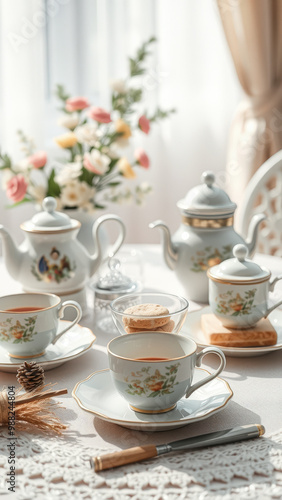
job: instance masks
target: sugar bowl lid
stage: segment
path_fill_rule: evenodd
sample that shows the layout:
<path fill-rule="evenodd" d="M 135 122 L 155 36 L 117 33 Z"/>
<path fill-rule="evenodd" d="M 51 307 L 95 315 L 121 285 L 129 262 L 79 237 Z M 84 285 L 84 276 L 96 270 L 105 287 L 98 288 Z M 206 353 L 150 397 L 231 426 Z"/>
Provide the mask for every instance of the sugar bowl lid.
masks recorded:
<path fill-rule="evenodd" d="M 248 254 L 248 250 L 246 246 L 242 244 L 238 244 L 234 246 L 233 251 L 234 258 L 228 259 L 215 266 L 211 267 L 208 271 L 208 277 L 214 281 L 225 283 L 243 284 L 248 283 L 258 283 L 266 281 L 270 278 L 270 271 L 247 258 Z"/>
<path fill-rule="evenodd" d="M 40 212 L 34 215 L 31 220 L 24 222 L 21 226 L 22 229 L 28 232 L 47 232 L 54 231 L 58 232 L 64 230 L 70 230 L 75 228 L 80 227 L 80 222 L 70 218 L 67 214 L 60 212 L 56 211 L 57 205 L 56 199 L 50 196 L 44 199 L 42 205 L 43 211 Z"/>
<path fill-rule="evenodd" d="M 197 217 L 205 217 L 209 216 L 213 217 L 223 215 L 233 215 L 237 205 L 231 201 L 227 193 L 222 189 L 214 185 L 215 181 L 215 175 L 210 171 L 205 171 L 201 177 L 202 184 L 196 186 L 190 190 L 188 192 L 185 198 L 181 199 L 177 204 L 178 208 L 186 215 Z"/>
<path fill-rule="evenodd" d="M 120 262 L 117 258 L 111 257 L 108 262 L 109 272 L 103 276 L 99 278 L 97 282 L 90 286 L 95 293 L 95 297 L 106 300 L 113 300 L 118 297 L 126 294 L 136 292 L 139 287 L 139 283 L 134 281 L 129 277 L 123 274 L 120 270 Z"/>

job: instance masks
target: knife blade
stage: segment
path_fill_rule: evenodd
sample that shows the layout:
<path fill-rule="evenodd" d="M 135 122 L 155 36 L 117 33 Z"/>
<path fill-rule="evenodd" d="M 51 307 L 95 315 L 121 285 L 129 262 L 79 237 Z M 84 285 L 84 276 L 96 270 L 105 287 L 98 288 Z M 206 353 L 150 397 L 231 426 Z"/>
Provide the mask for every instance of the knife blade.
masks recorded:
<path fill-rule="evenodd" d="M 101 456 L 91 457 L 90 462 L 91 467 L 97 472 L 108 469 L 140 461 L 174 451 L 178 451 L 201 448 L 208 446 L 220 445 L 233 442 L 262 436 L 265 432 L 264 426 L 260 424 L 249 424 L 229 429 L 196 436 L 160 445 L 147 445 L 131 448 L 124 450 Z"/>

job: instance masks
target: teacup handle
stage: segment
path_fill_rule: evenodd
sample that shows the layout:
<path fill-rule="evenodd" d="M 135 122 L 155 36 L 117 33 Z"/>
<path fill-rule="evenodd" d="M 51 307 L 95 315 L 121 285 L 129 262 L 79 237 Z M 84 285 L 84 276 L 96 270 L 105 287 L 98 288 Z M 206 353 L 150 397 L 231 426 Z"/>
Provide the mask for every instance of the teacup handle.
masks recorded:
<path fill-rule="evenodd" d="M 213 353 L 219 356 L 221 360 L 219 368 L 212 374 L 206 377 L 202 380 L 192 385 L 187 391 L 185 395 L 186 399 L 187 398 L 196 390 L 200 387 L 204 385 L 218 376 L 223 370 L 225 368 L 226 362 L 225 356 L 223 352 L 219 349 L 215 347 L 207 347 L 197 354 L 196 362 L 196 366 L 200 368 L 201 362 L 203 357 L 207 354 Z"/>
<path fill-rule="evenodd" d="M 269 283 L 269 291 L 273 292 L 275 286 L 278 281 L 282 279 L 282 275 L 280 275 L 275 278 Z M 282 300 L 280 300 L 280 301 L 273 305 L 272 307 L 268 308 L 266 312 L 264 317 L 266 318 L 272 311 L 282 304 Z"/>
<path fill-rule="evenodd" d="M 105 258 L 112 258 L 117 252 L 121 246 L 125 238 L 126 234 L 126 228 L 124 223 L 120 217 L 116 215 L 112 214 L 107 214 L 99 217 L 96 221 L 93 226 L 93 233 L 94 241 L 95 241 L 99 244 L 98 230 L 101 224 L 102 224 L 107 221 L 115 221 L 119 223 L 120 225 L 120 231 L 118 236 L 116 240 L 113 245 L 112 245 L 108 254 Z"/>
<path fill-rule="evenodd" d="M 51 343 L 52 344 L 54 345 L 59 339 L 64 334 L 69 330 L 76 324 L 78 323 L 82 316 L 82 311 L 81 307 L 77 302 L 70 300 L 69 300 L 62 303 L 61 307 L 58 312 L 58 315 L 60 319 L 64 317 L 64 311 L 66 307 L 72 307 L 77 310 L 77 315 L 75 319 L 62 331 L 55 337 Z"/>

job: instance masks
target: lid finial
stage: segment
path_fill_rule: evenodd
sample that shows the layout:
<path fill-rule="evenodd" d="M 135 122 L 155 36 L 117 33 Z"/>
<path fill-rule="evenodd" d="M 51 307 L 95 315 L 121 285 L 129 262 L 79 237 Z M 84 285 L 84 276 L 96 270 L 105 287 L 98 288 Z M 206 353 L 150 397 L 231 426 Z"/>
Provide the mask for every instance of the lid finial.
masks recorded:
<path fill-rule="evenodd" d="M 213 172 L 211 171 L 206 171 L 202 173 L 201 179 L 202 183 L 204 183 L 209 187 L 210 187 L 214 184 L 215 180 L 215 176 Z"/>
<path fill-rule="evenodd" d="M 49 213 L 55 212 L 55 211 L 57 207 L 57 202 L 55 198 L 50 196 L 49 196 L 45 198 L 44 199 L 42 203 L 43 210 L 48 212 Z"/>
<path fill-rule="evenodd" d="M 234 257 L 238 259 L 241 262 L 245 260 L 247 258 L 248 254 L 248 248 L 243 244 L 236 244 L 233 249 L 233 253 Z"/>

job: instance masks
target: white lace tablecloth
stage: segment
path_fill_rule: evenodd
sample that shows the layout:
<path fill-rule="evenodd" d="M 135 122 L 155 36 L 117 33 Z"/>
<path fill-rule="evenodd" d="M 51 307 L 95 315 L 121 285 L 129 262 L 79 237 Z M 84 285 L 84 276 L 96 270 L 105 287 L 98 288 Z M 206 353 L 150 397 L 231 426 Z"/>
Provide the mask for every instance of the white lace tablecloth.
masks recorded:
<path fill-rule="evenodd" d="M 8 492 L 6 478 L 8 449 L 5 430 L 0 430 L 0 498 L 6 498 L 46 500 L 50 499 L 137 500 L 172 500 L 197 499 L 218 500 L 241 499 L 255 500 L 282 499 L 282 393 L 281 386 L 282 364 L 282 350 L 259 357 L 249 358 L 227 358 L 227 364 L 222 376 L 231 386 L 234 396 L 226 408 L 204 420 L 171 431 L 153 432 L 144 432 L 126 429 L 102 420 L 80 408 L 70 394 L 77 382 L 84 379 L 91 373 L 108 367 L 106 345 L 112 337 L 96 329 L 93 317 L 90 298 L 88 313 L 80 323 L 95 331 L 97 339 L 93 346 L 83 357 L 72 360 L 55 369 L 46 372 L 46 381 L 52 383 L 57 382 L 57 388 L 68 388 L 68 394 L 58 399 L 64 408 L 56 412 L 69 427 L 62 438 L 24 433 L 18 434 L 16 453 L 16 494 Z M 157 458 L 107 471 L 96 473 L 90 468 L 89 457 L 142 444 L 160 444 L 200 434 L 252 423 L 262 423 L 266 429 L 266 435 L 261 438 L 219 447 L 213 447 L 197 451 L 163 455 Z M 183 295 L 182 289 L 173 273 L 164 267 L 159 246 L 140 246 L 145 258 L 145 286 Z M 0 262 L 0 294 L 16 293 L 20 290 L 19 285 L 8 277 Z M 281 259 L 259 256 L 259 261 L 271 269 L 274 275 L 281 274 Z M 5 373 L 0 370 L 0 386 L 17 385 L 14 373 Z M 205 359 L 204 368 L 214 369 L 213 360 Z M 190 302 L 190 311 L 202 306 Z M 278 283 L 277 290 L 282 290 L 282 285 Z"/>
<path fill-rule="evenodd" d="M 169 454 L 150 460 L 98 473 L 93 472 L 89 464 L 89 457 L 110 450 L 98 448 L 81 446 L 73 439 L 39 437 L 35 435 L 22 435 L 17 438 L 17 494 L 17 500 L 89 499 L 98 500 L 141 500 L 145 498 L 155 500 L 207 499 L 212 500 L 244 499 L 263 500 L 282 498 L 282 430 L 271 436 L 233 444 L 208 448 L 198 451 L 183 452 L 176 454 Z M 6 493 L 5 474 L 8 470 L 7 459 L 6 433 L 0 432 L 0 493 Z"/>

